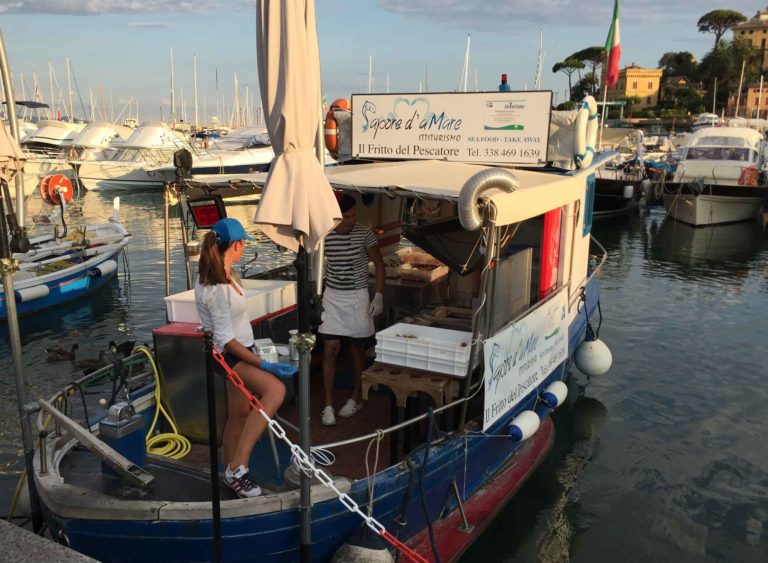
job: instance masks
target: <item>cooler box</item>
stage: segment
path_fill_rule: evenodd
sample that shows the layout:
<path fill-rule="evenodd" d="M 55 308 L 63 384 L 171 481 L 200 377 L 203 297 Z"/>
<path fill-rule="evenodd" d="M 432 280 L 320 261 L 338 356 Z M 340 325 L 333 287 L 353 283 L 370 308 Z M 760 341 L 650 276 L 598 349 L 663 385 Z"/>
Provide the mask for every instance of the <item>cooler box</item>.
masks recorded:
<path fill-rule="evenodd" d="M 296 282 L 280 280 L 258 280 L 242 279 L 247 304 L 246 305 L 250 320 L 254 321 L 296 305 Z M 195 304 L 194 289 L 165 297 L 167 313 L 169 322 L 201 323 Z"/>
<path fill-rule="evenodd" d="M 470 351 L 471 332 L 467 332 L 403 323 L 398 323 L 382 331 L 376 333 L 376 360 L 379 362 L 435 372 L 456 377 L 462 377 L 466 375 Z"/>

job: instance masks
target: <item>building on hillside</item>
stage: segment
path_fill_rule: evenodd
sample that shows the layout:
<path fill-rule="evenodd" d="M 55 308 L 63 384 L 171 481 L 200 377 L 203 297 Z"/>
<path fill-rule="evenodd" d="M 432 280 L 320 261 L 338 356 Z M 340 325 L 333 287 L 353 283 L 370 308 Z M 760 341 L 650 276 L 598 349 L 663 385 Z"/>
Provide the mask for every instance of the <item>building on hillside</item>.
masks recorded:
<path fill-rule="evenodd" d="M 764 71 L 768 70 L 768 52 L 766 49 L 766 45 L 768 37 L 768 7 L 767 9 L 758 11 L 754 17 L 743 23 L 735 25 L 731 28 L 734 40 L 739 39 L 749 40 L 754 47 L 760 51 L 762 63 L 760 69 Z"/>
<path fill-rule="evenodd" d="M 658 105 L 662 69 L 654 68 L 642 68 L 633 64 L 620 70 L 617 83 L 607 91 L 607 99 L 610 101 L 616 101 L 628 98 L 635 97 L 639 99 L 638 109 Z"/>
<path fill-rule="evenodd" d="M 749 118 L 756 118 L 761 117 L 767 120 L 768 116 L 768 83 L 764 83 L 761 91 L 759 83 L 746 86 L 742 89 L 741 97 L 737 98 L 736 94 L 731 95 L 728 100 L 726 109 L 727 115 Z M 738 105 L 738 115 L 737 112 L 737 103 Z"/>

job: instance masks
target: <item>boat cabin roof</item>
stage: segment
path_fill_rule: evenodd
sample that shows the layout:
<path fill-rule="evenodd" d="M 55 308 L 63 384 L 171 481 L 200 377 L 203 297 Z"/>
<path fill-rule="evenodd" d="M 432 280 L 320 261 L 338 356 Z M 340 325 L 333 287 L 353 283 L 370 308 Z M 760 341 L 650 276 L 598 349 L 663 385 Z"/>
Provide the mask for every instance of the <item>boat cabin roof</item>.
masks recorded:
<path fill-rule="evenodd" d="M 415 197 L 423 199 L 442 199 L 457 203 L 461 191 L 467 181 L 478 173 L 495 167 L 486 165 L 430 160 L 409 160 L 325 167 L 326 175 L 331 186 L 336 190 L 386 194 L 391 197 Z M 563 174 L 521 169 L 510 169 L 519 182 L 519 188 L 510 193 L 494 187 L 481 194 L 496 208 L 496 225 L 510 224 L 534 217 L 553 209 L 570 203 L 582 197 L 587 176 L 615 155 L 614 151 L 607 151 L 597 156 L 588 168 Z M 264 186 L 268 173 L 251 174 L 223 176 L 197 176 L 186 183 L 193 187 L 206 188 L 230 188 L 234 186 Z"/>
<path fill-rule="evenodd" d="M 698 130 L 692 134 L 687 143 L 688 146 L 705 146 L 756 147 L 762 140 L 762 134 L 753 129 L 741 127 L 706 127 Z"/>

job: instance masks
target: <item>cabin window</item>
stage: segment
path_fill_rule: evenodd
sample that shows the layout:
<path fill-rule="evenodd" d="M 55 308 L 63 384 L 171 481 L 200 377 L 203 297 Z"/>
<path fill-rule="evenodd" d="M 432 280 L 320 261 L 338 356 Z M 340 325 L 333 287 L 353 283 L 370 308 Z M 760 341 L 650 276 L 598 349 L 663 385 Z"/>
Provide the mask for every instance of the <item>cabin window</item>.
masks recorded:
<path fill-rule="evenodd" d="M 749 160 L 750 153 L 750 149 L 737 147 L 690 147 L 687 151 L 686 160 L 721 160 L 740 161 L 744 162 Z"/>
<path fill-rule="evenodd" d="M 583 236 L 587 236 L 591 231 L 593 216 L 596 177 L 594 173 L 588 176 L 586 183 L 586 193 L 585 200 L 584 219 Z"/>

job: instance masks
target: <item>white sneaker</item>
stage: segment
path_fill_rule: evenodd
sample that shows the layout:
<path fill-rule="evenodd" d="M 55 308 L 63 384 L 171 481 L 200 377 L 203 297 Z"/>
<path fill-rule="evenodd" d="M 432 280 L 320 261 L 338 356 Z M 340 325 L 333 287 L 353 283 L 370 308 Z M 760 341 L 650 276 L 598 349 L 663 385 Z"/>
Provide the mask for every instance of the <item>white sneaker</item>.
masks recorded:
<path fill-rule="evenodd" d="M 340 410 L 339 415 L 346 418 L 351 417 L 361 410 L 363 406 L 363 402 L 356 403 L 351 397 Z"/>
<path fill-rule="evenodd" d="M 328 405 L 322 410 L 322 424 L 325 426 L 332 426 L 336 425 L 336 421 L 335 414 L 333 407 Z"/>
<path fill-rule="evenodd" d="M 248 498 L 260 496 L 262 492 L 259 486 L 253 478 L 246 467 L 240 465 L 233 472 L 227 465 L 224 475 L 224 481 L 240 498 Z"/>

